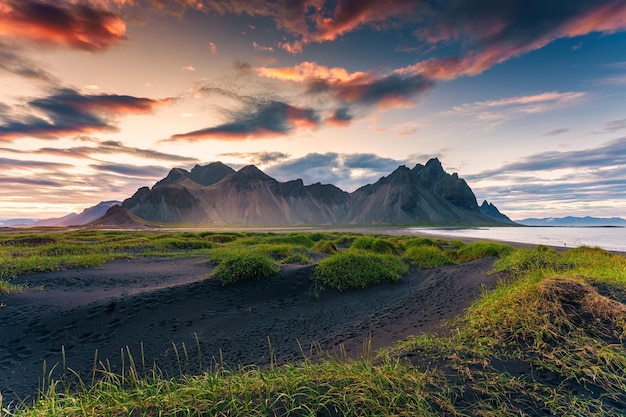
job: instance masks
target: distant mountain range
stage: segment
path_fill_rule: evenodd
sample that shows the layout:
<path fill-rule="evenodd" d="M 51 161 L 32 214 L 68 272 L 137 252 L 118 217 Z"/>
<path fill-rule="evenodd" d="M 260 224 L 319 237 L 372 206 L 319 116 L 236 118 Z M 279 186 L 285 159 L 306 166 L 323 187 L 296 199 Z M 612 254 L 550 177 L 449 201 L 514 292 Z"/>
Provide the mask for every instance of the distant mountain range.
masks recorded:
<path fill-rule="evenodd" d="M 110 207 L 121 204 L 121 201 L 103 201 L 94 206 L 85 209 L 80 213 L 72 213 L 62 217 L 41 220 L 25 219 L 11 219 L 0 222 L 0 227 L 55 227 L 78 226 L 87 224 L 103 216 Z"/>
<path fill-rule="evenodd" d="M 626 227 L 626 220 L 618 217 L 606 218 L 599 218 L 587 216 L 583 217 L 576 217 L 569 216 L 565 217 L 557 218 L 552 217 L 546 218 L 529 218 L 517 221 L 518 224 L 529 226 L 548 226 L 571 227 Z"/>
<path fill-rule="evenodd" d="M 447 175 L 438 159 L 432 159 L 425 165 L 418 164 L 412 170 L 402 165 L 388 175 L 351 193 L 346 192 L 333 185 L 317 183 L 305 186 L 300 179 L 280 183 L 251 164 L 237 171 L 219 161 L 203 166 L 197 165 L 190 171 L 174 167 L 164 179 L 157 182 L 152 188 L 143 187 L 117 207 L 111 208 L 105 216 L 90 224 L 96 226 L 108 226 L 136 224 L 246 225 L 255 226 L 348 225 L 492 225 L 515 224 L 494 206 L 486 201 L 479 207 L 472 189 L 457 174 Z"/>

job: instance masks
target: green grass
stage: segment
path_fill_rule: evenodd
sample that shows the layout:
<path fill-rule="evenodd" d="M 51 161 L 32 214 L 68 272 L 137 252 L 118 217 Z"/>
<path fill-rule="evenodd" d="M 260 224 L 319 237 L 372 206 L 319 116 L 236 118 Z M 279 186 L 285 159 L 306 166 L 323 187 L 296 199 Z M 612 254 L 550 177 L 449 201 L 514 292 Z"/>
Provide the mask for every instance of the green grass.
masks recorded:
<path fill-rule="evenodd" d="M 276 264 L 270 257 L 258 253 L 248 252 L 243 252 L 234 254 L 222 260 L 214 270 L 211 276 L 219 281 L 224 285 L 232 284 L 239 281 L 248 280 L 257 280 L 271 277 L 279 272 L 279 268 Z"/>
<path fill-rule="evenodd" d="M 404 255 L 407 260 L 414 254 L 425 262 L 442 255 L 461 263 L 486 256 L 498 258 L 493 271 L 503 277 L 496 289 L 485 292 L 463 315 L 449 324 L 451 331 L 440 335 L 430 334 L 409 338 L 379 351 L 375 357 L 368 350 L 358 359 L 324 357 L 314 361 L 307 358 L 280 366 L 272 362 L 269 367 L 228 370 L 218 366 L 200 375 L 164 377 L 156 368 L 142 373 L 133 366 L 122 375 L 99 368 L 93 384 L 73 385 L 71 390 L 61 382 L 51 383 L 34 405 L 22 405 L 3 414 L 19 416 L 198 416 L 202 415 L 245 416 L 337 416 L 344 415 L 367 416 L 534 416 L 557 415 L 588 416 L 617 416 L 626 413 L 626 308 L 626 258 L 598 248 L 581 247 L 560 253 L 541 246 L 529 250 L 491 243 L 439 242 L 444 249 L 455 245 L 457 249 L 440 251 L 436 245 L 408 245 Z M 397 255 L 346 250 L 319 261 L 314 274 L 319 283 L 338 289 L 356 288 L 399 278 L 409 268 Z M 284 243 L 263 243 L 269 246 L 257 253 L 252 249 L 268 235 L 247 235 L 223 242 L 209 239 L 215 246 L 207 251 L 222 260 L 258 256 L 275 266 L 275 260 L 268 255 L 270 246 Z M 28 244 L 5 243 L 0 235 L 0 250 L 2 254 L 55 243 L 37 237 Z M 333 242 L 345 244 L 360 237 L 355 235 L 330 235 Z M 110 242 L 125 242 L 141 237 L 129 235 L 118 240 L 106 235 Z M 386 238 L 398 245 L 405 245 L 411 240 Z M 85 234 L 81 239 L 95 241 L 97 235 Z M 287 247 L 304 249 L 291 243 Z"/>
<path fill-rule="evenodd" d="M 409 271 L 408 267 L 400 258 L 390 255 L 352 251 L 348 251 L 336 254 L 319 262 L 315 268 L 314 279 L 319 286 L 342 290 L 357 288 L 365 288 L 386 281 L 397 281 Z"/>
<path fill-rule="evenodd" d="M 413 266 L 420 268 L 434 268 L 439 266 L 456 264 L 455 260 L 451 258 L 442 250 L 438 246 L 422 245 L 413 246 L 406 250 L 403 256 L 403 258 Z"/>
<path fill-rule="evenodd" d="M 496 242 L 474 242 L 467 244 L 462 244 L 458 249 L 449 251 L 449 256 L 457 261 L 457 262 L 462 263 L 470 262 L 474 260 L 486 257 L 501 257 L 514 251 L 513 247 L 509 245 Z"/>
<path fill-rule="evenodd" d="M 316 252 L 328 254 L 334 254 L 338 252 L 339 250 L 335 244 L 331 241 L 327 240 L 320 240 L 315 243 L 315 244 L 311 249 L 311 251 Z"/>
<path fill-rule="evenodd" d="M 359 250 L 383 254 L 396 254 L 401 251 L 391 242 L 385 239 L 377 238 L 368 236 L 356 238 L 351 244 L 350 249 Z"/>

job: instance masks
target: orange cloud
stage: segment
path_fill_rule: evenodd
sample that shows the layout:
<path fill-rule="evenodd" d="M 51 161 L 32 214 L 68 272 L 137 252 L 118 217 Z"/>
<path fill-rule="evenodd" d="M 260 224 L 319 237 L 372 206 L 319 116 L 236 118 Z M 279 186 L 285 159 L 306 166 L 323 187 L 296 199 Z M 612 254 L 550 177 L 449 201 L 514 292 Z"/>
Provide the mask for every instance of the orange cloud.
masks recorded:
<path fill-rule="evenodd" d="M 301 82 L 318 79 L 330 81 L 349 81 L 367 76 L 367 73 L 361 72 L 349 73 L 346 69 L 339 67 L 330 68 L 310 61 L 306 61 L 291 67 L 272 68 L 266 67 L 262 67 L 256 68 L 257 73 L 264 77 L 277 79 L 285 81 L 292 81 Z"/>
<path fill-rule="evenodd" d="M 60 3 L 66 6 L 30 0 L 7 0 L 0 8 L 0 37 L 28 41 L 42 44 L 63 45 L 85 50 L 100 50 L 105 49 L 125 39 L 126 26 L 122 19 L 110 11 L 93 7 L 87 3 L 71 4 Z"/>

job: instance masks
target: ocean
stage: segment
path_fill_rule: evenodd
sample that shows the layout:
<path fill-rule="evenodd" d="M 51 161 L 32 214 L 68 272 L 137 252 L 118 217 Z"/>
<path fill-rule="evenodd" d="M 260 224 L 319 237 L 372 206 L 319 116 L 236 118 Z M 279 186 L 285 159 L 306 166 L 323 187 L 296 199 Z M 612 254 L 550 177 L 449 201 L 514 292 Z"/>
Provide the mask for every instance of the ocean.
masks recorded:
<path fill-rule="evenodd" d="M 570 248 L 582 246 L 600 247 L 607 250 L 626 252 L 626 228 L 618 227 L 488 227 L 466 228 L 407 228 L 407 233 L 426 234 L 449 237 L 486 239 L 512 242 L 566 247 Z"/>

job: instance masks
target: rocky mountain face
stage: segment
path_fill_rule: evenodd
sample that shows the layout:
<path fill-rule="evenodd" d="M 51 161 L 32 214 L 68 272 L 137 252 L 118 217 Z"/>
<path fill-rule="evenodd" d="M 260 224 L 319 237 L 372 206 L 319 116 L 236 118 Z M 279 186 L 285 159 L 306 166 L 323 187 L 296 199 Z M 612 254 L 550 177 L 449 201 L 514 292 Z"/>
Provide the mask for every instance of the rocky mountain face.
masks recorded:
<path fill-rule="evenodd" d="M 516 223 L 512 221 L 509 217 L 503 214 L 498 210 L 496 206 L 486 200 L 484 200 L 482 204 L 479 208 L 480 212 L 485 215 L 497 221 L 502 223 L 514 225 Z"/>
<path fill-rule="evenodd" d="M 142 187 L 130 198 L 124 201 L 121 207 L 134 216 L 149 222 L 209 225 L 244 225 L 271 226 L 356 224 L 493 224 L 512 223 L 505 215 L 495 216 L 493 210 L 499 214 L 494 205 L 489 213 L 481 210 L 470 187 L 456 174 L 447 174 L 438 159 L 432 159 L 425 165 L 417 165 L 412 169 L 402 166 L 373 184 L 362 187 L 350 194 L 332 185 L 319 183 L 306 185 L 299 179 L 281 183 L 253 166 L 247 166 L 237 171 L 219 162 L 194 167 L 190 172 L 179 168 L 172 169 L 166 178 L 158 182 L 151 188 Z"/>

